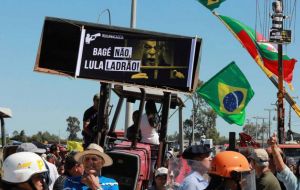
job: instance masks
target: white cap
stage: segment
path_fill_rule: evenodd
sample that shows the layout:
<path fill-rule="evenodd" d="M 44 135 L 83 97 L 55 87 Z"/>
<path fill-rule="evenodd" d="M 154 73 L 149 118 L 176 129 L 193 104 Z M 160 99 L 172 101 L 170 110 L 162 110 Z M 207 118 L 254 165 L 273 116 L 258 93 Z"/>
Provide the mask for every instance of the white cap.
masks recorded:
<path fill-rule="evenodd" d="M 168 169 L 164 167 L 162 167 L 158 168 L 155 172 L 155 177 L 159 175 L 167 175 L 168 173 Z"/>

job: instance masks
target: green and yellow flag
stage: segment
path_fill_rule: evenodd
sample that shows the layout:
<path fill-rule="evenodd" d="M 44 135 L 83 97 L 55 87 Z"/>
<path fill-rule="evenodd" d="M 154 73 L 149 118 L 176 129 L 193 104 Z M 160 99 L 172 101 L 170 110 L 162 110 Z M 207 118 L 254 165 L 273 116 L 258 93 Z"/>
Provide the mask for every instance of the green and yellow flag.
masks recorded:
<path fill-rule="evenodd" d="M 82 146 L 82 143 L 74 141 L 67 141 L 67 150 L 70 151 L 82 152 L 84 150 Z"/>
<path fill-rule="evenodd" d="M 212 11 L 216 8 L 218 8 L 222 2 L 226 1 L 224 0 L 197 0 L 197 1 Z"/>
<path fill-rule="evenodd" d="M 248 81 L 242 72 L 234 62 L 233 62 L 224 68 L 198 89 L 197 88 L 197 93 L 215 110 L 217 114 L 221 116 L 224 120 L 231 124 L 235 123 L 236 124 L 242 126 L 245 120 L 245 108 L 253 96 L 254 92 L 251 87 Z"/>

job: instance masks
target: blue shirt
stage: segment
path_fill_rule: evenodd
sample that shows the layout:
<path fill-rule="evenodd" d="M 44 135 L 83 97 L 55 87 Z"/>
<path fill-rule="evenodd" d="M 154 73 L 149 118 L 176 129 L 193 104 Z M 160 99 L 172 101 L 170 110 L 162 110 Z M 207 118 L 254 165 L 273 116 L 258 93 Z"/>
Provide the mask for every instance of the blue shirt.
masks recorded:
<path fill-rule="evenodd" d="M 202 177 L 198 172 L 194 171 L 186 177 L 181 185 L 179 189 L 182 190 L 204 190 L 208 185 L 209 184 L 207 180 Z"/>
<path fill-rule="evenodd" d="M 282 171 L 277 173 L 277 177 L 285 186 L 287 190 L 300 190 L 300 184 L 297 178 L 290 169 L 286 166 Z"/>
<path fill-rule="evenodd" d="M 87 190 L 90 188 L 81 182 L 81 176 L 78 177 L 68 177 L 65 181 L 64 185 L 64 189 L 62 190 Z M 119 187 L 117 182 L 113 179 L 101 176 L 97 178 L 99 178 L 99 182 L 103 190 L 119 190 Z"/>

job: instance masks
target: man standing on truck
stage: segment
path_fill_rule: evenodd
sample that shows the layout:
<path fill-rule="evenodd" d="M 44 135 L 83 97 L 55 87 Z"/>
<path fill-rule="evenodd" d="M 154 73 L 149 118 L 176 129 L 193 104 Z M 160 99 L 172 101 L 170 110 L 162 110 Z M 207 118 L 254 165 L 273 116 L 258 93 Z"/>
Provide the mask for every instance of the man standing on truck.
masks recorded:
<path fill-rule="evenodd" d="M 95 134 L 95 130 L 97 126 L 97 119 L 99 103 L 100 98 L 100 94 L 95 94 L 93 98 L 93 105 L 84 112 L 83 121 L 83 128 L 82 132 L 83 138 L 83 148 L 86 149 L 89 145 L 89 144 L 94 142 Z"/>
<path fill-rule="evenodd" d="M 158 145 L 159 143 L 159 136 L 157 130 L 157 129 L 159 126 L 159 120 L 157 111 L 155 103 L 153 100 L 148 100 L 145 107 L 146 113 L 142 115 L 141 124 L 140 126 L 142 139 L 141 138 L 141 142 L 153 144 Z"/>
<path fill-rule="evenodd" d="M 134 111 L 132 115 L 133 125 L 130 126 L 127 130 L 126 136 L 128 140 L 133 140 L 135 136 L 135 131 L 138 126 L 138 118 L 139 110 L 135 110 L 137 111 Z M 141 130 L 139 129 L 138 131 L 137 140 L 140 141 L 141 139 Z"/>

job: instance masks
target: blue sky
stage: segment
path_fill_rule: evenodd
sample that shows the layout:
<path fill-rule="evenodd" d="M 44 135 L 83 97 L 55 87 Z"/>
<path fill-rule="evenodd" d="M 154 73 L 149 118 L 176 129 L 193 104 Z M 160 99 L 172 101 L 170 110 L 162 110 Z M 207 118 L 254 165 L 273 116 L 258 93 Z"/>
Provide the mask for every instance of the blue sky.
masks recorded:
<path fill-rule="evenodd" d="M 67 125 L 66 120 L 67 116 L 75 116 L 81 121 L 84 110 L 92 104 L 92 96 L 99 91 L 99 82 L 81 79 L 73 79 L 33 72 L 36 56 L 45 16 L 57 17 L 90 22 L 96 22 L 101 12 L 108 8 L 111 13 L 111 23 L 115 26 L 130 27 L 131 0 L 29 0 L 25 1 L 15 0 L 0 0 L 0 107 L 9 107 L 13 112 L 13 118 L 6 120 L 6 130 L 10 133 L 24 129 L 27 134 L 31 135 L 41 131 L 45 131 L 66 137 L 67 135 L 66 129 Z M 247 108 L 247 118 L 255 123 L 255 116 L 268 118 L 268 113 L 264 108 L 275 108 L 270 103 L 275 103 L 277 90 L 252 59 L 248 53 L 230 33 L 221 22 L 195 0 L 137 0 L 137 16 L 136 28 L 146 30 L 190 36 L 196 36 L 203 38 L 203 42 L 200 67 L 200 79 L 206 81 L 229 63 L 234 60 L 247 77 L 255 92 L 255 95 Z M 228 0 L 217 9 L 218 13 L 235 18 L 254 28 L 255 24 L 256 5 L 254 0 L 232 1 Z M 290 57 L 300 59 L 300 51 L 299 24 L 296 29 L 292 28 L 296 40 L 284 49 Z M 222 119 L 217 118 L 217 128 L 221 135 L 228 136 L 229 131 L 241 132 L 242 127 L 225 123 Z M 295 88 L 294 92 L 289 93 L 293 96 L 299 96 L 298 102 L 300 102 L 300 69 L 297 63 L 294 72 L 293 84 Z M 294 130 L 300 132 L 300 120 L 292 111 L 292 122 Z M 177 117 L 173 117 L 170 122 L 169 133 L 177 130 Z M 191 102 L 188 101 L 184 114 L 184 119 L 190 118 Z M 108 16 L 104 12 L 99 19 L 102 24 L 108 24 Z M 273 131 L 276 125 L 276 121 L 272 121 Z M 112 101 L 116 108 L 116 100 L 113 96 Z M 285 104 L 287 115 L 289 106 Z M 119 123 L 119 128 L 123 128 L 123 124 Z M 273 117 L 276 112 L 271 112 Z M 300 16 L 297 13 L 298 21 Z"/>

